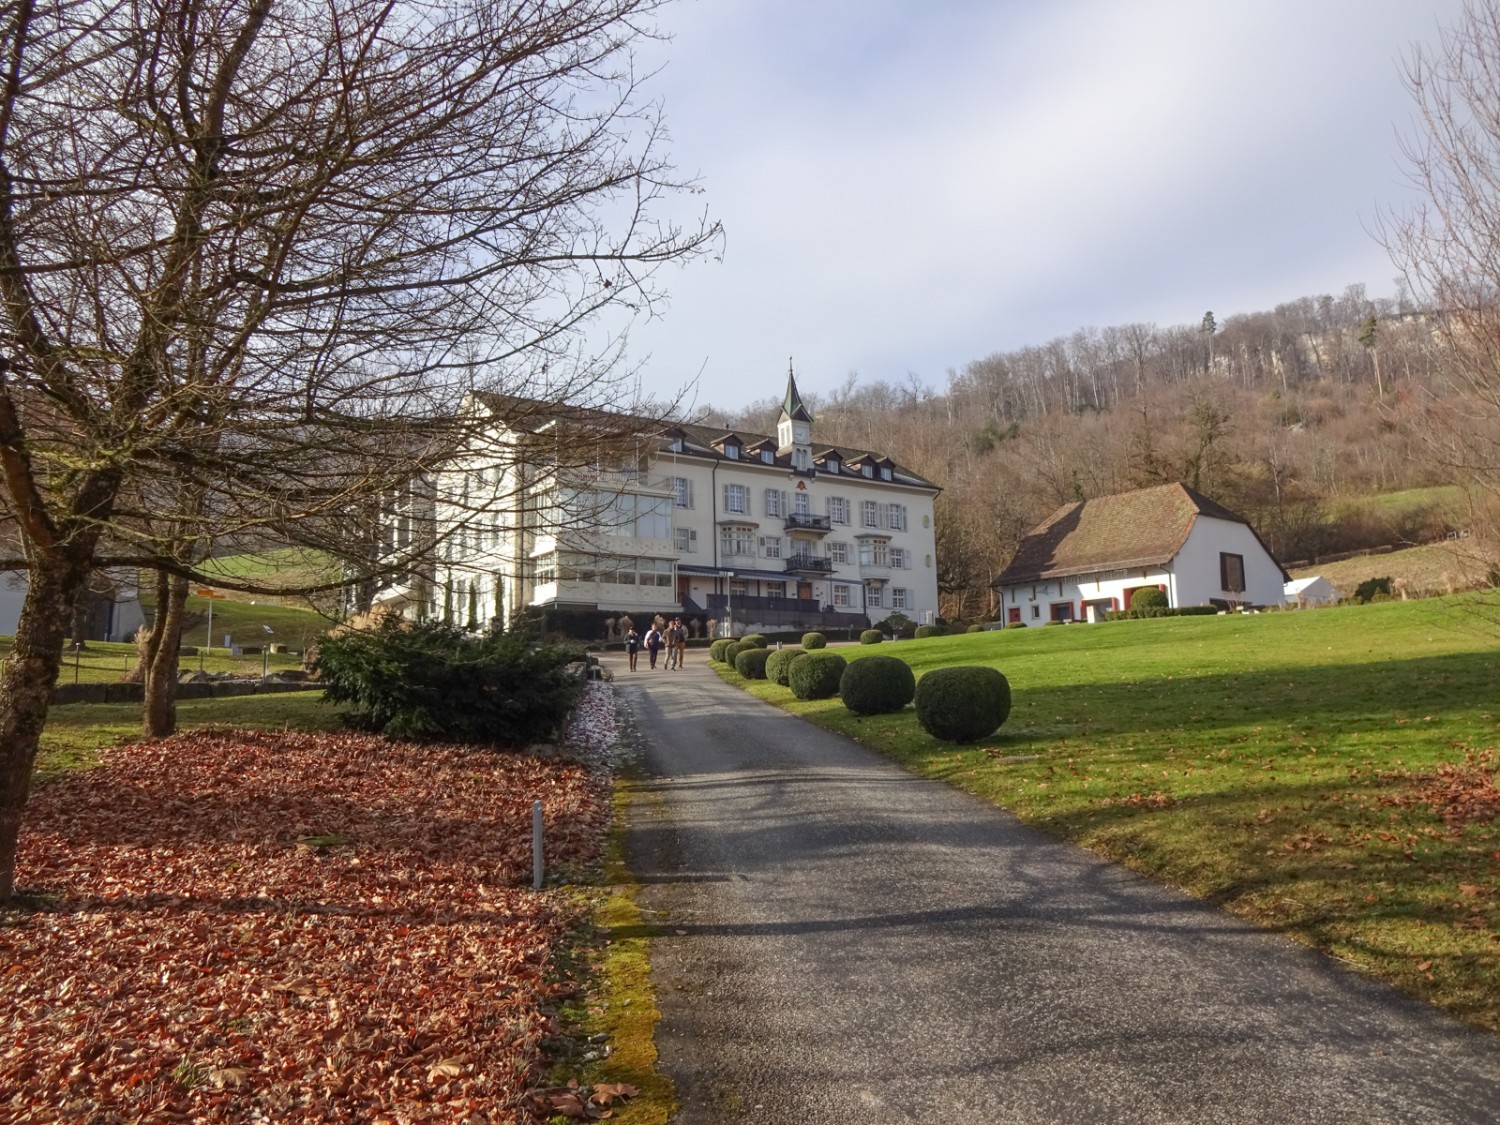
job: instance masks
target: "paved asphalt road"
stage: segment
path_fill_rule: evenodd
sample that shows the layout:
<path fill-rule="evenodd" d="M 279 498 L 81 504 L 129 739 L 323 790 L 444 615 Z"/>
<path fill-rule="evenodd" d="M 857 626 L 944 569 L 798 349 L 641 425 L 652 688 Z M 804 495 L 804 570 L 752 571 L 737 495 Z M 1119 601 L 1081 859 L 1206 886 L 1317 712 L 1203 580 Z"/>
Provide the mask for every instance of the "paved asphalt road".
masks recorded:
<path fill-rule="evenodd" d="M 685 670 L 627 672 L 622 658 L 609 661 L 646 739 L 651 792 L 632 817 L 631 854 L 645 906 L 666 932 L 653 946 L 662 1068 L 678 1083 L 682 1125 L 752 1122 L 767 1125 L 1095 1122 L 1500 1122 L 1500 1038 L 1474 1033 L 1297 945 L 1021 826 L 1012 816 L 937 783 L 917 779 L 847 740 L 813 728 L 720 682 L 695 649 Z"/>

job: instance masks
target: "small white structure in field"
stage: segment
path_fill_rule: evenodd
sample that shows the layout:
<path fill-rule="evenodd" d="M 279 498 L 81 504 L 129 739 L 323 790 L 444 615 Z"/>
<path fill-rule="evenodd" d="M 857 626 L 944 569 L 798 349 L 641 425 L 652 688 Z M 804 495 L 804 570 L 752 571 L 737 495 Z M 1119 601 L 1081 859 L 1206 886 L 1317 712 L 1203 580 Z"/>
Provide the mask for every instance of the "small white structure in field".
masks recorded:
<path fill-rule="evenodd" d="M 1285 597 L 1287 605 L 1294 605 L 1300 608 L 1337 604 L 1344 595 L 1322 575 L 1291 580 L 1285 584 Z"/>

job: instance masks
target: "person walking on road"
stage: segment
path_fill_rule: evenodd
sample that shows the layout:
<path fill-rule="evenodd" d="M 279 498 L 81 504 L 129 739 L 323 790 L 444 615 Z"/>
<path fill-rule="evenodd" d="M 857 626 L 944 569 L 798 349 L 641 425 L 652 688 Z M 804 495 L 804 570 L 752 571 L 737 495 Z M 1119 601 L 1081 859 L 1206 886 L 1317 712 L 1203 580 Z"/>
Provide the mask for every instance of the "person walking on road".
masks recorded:
<path fill-rule="evenodd" d="M 640 636 L 632 626 L 625 637 L 625 645 L 628 658 L 628 666 L 630 671 L 637 670 L 638 651 L 640 646 Z"/>
<path fill-rule="evenodd" d="M 676 656 L 675 667 L 680 670 L 684 664 L 687 645 L 688 630 L 681 619 L 677 618 L 674 622 L 676 629 Z"/>
<path fill-rule="evenodd" d="M 669 671 L 677 668 L 679 653 L 679 638 L 682 632 L 681 625 L 679 619 L 674 619 L 664 630 L 663 639 L 666 650 L 666 666 Z"/>
<path fill-rule="evenodd" d="M 649 664 L 651 669 L 657 669 L 657 659 L 663 644 L 663 636 L 654 623 L 645 636 L 645 643 L 649 656 Z"/>

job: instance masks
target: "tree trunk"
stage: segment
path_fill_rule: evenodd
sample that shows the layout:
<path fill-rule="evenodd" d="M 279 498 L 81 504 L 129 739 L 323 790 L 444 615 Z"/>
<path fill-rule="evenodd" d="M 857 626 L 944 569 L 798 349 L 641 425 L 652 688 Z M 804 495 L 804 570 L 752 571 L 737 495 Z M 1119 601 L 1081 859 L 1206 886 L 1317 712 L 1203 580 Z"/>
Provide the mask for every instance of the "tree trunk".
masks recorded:
<path fill-rule="evenodd" d="M 143 710 L 143 731 L 147 738 L 164 738 L 175 732 L 179 653 L 185 603 L 188 592 L 187 580 L 179 576 L 161 576 L 167 578 L 168 593 L 164 601 L 159 599 L 153 628 L 155 647 L 145 681 L 145 704 Z M 159 595 L 163 583 L 159 577 L 158 590 Z"/>
<path fill-rule="evenodd" d="M 86 648 L 86 637 L 91 599 L 90 590 L 86 584 L 79 592 L 73 603 L 69 635 L 74 649 L 81 650 Z"/>
<path fill-rule="evenodd" d="M 137 662 L 125 678 L 130 683 L 145 683 L 161 642 L 161 629 L 165 621 L 165 614 L 161 611 L 170 602 L 170 574 L 161 570 L 155 570 L 155 605 L 157 609 L 153 614 L 143 648 L 138 644 Z"/>
<path fill-rule="evenodd" d="M 63 656 L 66 627 L 74 603 L 89 577 L 93 543 L 89 541 L 36 557 L 11 652 L 0 666 L 0 902 L 8 901 L 13 893 L 17 845 L 37 750 Z"/>

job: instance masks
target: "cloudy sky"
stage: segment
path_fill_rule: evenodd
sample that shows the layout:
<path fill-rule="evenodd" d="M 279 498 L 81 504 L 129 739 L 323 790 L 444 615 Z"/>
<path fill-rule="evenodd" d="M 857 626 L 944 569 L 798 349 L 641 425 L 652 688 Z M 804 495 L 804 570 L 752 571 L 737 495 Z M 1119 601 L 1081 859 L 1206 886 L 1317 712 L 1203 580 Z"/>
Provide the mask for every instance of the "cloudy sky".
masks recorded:
<path fill-rule="evenodd" d="M 696 379 L 696 402 L 731 408 L 780 392 L 789 355 L 804 391 L 830 391 L 852 370 L 865 380 L 918 378 L 936 387 L 971 360 L 1088 327 L 1144 321 L 1164 326 L 1258 310 L 1362 281 L 1373 295 L 1393 295 L 1395 270 L 1368 231 L 1381 209 L 1410 199 L 1397 138 L 1414 130 L 1399 63 L 1414 42 L 1432 43 L 1461 0 L 729 0 L 681 0 L 662 17 L 672 41 L 644 55 L 666 65 L 647 88 L 664 100 L 674 162 L 706 189 L 689 207 L 705 206 L 726 228 L 723 260 L 667 273 L 672 300 L 659 321 L 636 326 L 630 341 L 646 393 L 666 395 Z"/>

